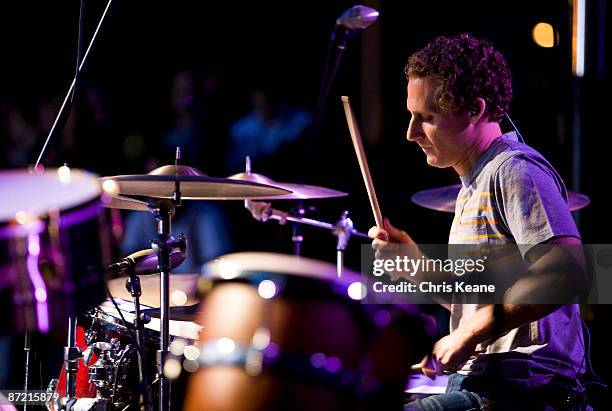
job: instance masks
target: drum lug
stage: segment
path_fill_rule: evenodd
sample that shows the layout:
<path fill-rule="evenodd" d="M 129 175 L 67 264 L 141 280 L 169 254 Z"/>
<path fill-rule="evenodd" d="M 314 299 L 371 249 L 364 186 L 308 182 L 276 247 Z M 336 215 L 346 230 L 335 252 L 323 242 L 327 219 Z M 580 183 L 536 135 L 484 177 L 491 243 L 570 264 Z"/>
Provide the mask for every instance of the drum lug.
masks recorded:
<path fill-rule="evenodd" d="M 93 351 L 100 356 L 99 357 L 95 364 L 89 367 L 88 371 L 89 381 L 96 385 L 99 398 L 109 398 L 112 392 L 112 386 L 114 382 L 115 371 L 116 367 L 112 358 L 115 351 L 113 343 L 103 342 L 97 342 L 93 344 Z"/>

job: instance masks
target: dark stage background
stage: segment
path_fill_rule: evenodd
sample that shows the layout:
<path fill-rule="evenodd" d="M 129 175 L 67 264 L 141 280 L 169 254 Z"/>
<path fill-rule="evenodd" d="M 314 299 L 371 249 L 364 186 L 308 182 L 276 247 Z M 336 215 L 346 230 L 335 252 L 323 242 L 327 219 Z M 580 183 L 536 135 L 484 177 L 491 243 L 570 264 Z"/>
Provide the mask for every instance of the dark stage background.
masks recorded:
<path fill-rule="evenodd" d="M 421 151 L 404 139 L 409 118 L 405 109 L 405 82 L 403 68 L 408 55 L 437 35 L 467 31 L 489 39 L 507 56 L 514 78 L 514 97 L 510 113 L 528 143 L 543 153 L 560 172 L 569 188 L 591 196 L 592 203 L 577 215 L 584 243 L 610 243 L 609 189 L 610 169 L 607 92 L 609 88 L 609 32 L 604 23 L 610 20 L 605 0 L 588 1 L 586 76 L 579 80 L 571 75 L 571 6 L 569 1 L 425 2 L 380 0 L 363 3 L 381 11 L 378 22 L 349 41 L 319 132 L 310 144 L 307 130 L 295 141 L 253 162 L 254 170 L 281 181 L 304 182 L 349 192 L 348 198 L 307 202 L 311 217 L 333 222 L 347 208 L 358 229 L 366 233 L 373 220 L 338 96 L 351 95 L 359 117 L 371 170 L 384 214 L 422 243 L 446 243 L 452 216 L 418 207 L 410 202 L 410 195 L 420 190 L 459 182 L 453 171 L 429 168 Z M 147 173 L 155 165 L 173 163 L 174 149 L 162 139 L 176 121 L 170 93 L 179 73 L 186 73 L 199 103 L 202 124 L 194 150 L 189 151 L 186 162 L 210 175 L 224 177 L 243 170 L 228 158 L 230 126 L 251 109 L 252 91 L 257 87 L 283 103 L 314 112 L 330 35 L 335 20 L 353 1 L 287 2 L 157 2 L 116 0 L 91 54 L 68 126 L 60 138 L 52 142 L 42 162 L 47 166 L 71 165 L 103 175 Z M 34 162 L 75 70 L 79 1 L 53 2 L 7 2 L 0 13 L 1 62 L 0 89 L 2 168 L 22 168 Z M 240 202 L 220 204 L 231 251 L 265 250 L 291 253 L 291 228 L 254 222 Z M 608 380 L 610 360 L 604 335 L 609 306 L 583 307 L 593 335 L 593 363 L 600 375 Z M 304 255 L 328 261 L 335 261 L 335 238 L 329 234 L 305 228 Z M 550 50 L 536 46 L 531 37 L 532 26 L 541 21 L 551 23 L 558 31 L 558 45 Z M 89 40 L 106 3 L 101 0 L 85 2 L 85 38 Z M 347 251 L 347 265 L 358 269 L 360 240 L 353 239 Z M 574 162 L 573 127 L 578 125 L 576 113 L 581 114 L 579 163 Z M 20 384 L 19 349 L 5 384 Z M 287 210 L 293 203 L 274 203 Z"/>

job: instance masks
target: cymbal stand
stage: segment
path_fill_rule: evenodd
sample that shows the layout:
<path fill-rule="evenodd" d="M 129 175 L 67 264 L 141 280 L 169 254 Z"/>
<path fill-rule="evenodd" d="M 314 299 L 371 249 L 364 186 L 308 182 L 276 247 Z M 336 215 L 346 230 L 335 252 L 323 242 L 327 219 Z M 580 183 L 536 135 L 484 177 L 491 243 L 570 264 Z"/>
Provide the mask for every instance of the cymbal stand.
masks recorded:
<path fill-rule="evenodd" d="M 153 211 L 157 222 L 157 229 L 158 239 L 152 242 L 152 246 L 158 250 L 158 268 L 160 272 L 160 319 L 161 327 L 160 332 L 161 336 L 160 343 L 160 348 L 157 352 L 156 361 L 159 385 L 159 407 L 160 411 L 166 411 L 170 410 L 170 380 L 164 375 L 163 368 L 168 355 L 169 339 L 169 318 L 168 314 L 169 302 L 170 254 L 175 244 L 174 238 L 170 235 L 171 229 L 171 220 L 174 213 L 174 203 L 170 200 L 163 200 L 158 203 Z"/>
<path fill-rule="evenodd" d="M 294 224 L 294 234 L 292 239 L 294 242 L 294 250 L 300 250 L 301 244 L 303 237 L 296 239 L 296 234 L 295 227 L 302 225 L 307 225 L 327 230 L 338 238 L 337 249 L 337 253 L 338 275 L 341 276 L 343 264 L 343 253 L 347 246 L 349 238 L 353 235 L 366 239 L 370 239 L 367 235 L 354 229 L 352 220 L 348 216 L 348 211 L 344 211 L 340 219 L 334 224 L 328 223 L 304 217 L 305 211 L 303 207 L 298 209 L 299 214 L 280 210 L 271 207 L 271 203 L 249 200 L 245 200 L 245 207 L 257 221 L 264 222 L 271 220 L 276 220 L 282 225 L 286 224 L 288 220 Z"/>
<path fill-rule="evenodd" d="M 294 223 L 292 229 L 293 254 L 297 256 L 301 256 L 301 247 L 304 240 L 303 233 L 301 227 L 298 223 Z M 305 210 L 301 202 L 298 206 L 294 207 L 293 212 L 294 215 L 303 216 L 305 215 Z"/>
<path fill-rule="evenodd" d="M 175 188 L 172 199 L 163 199 L 156 204 L 152 210 L 157 221 L 157 229 L 158 239 L 151 244 L 158 250 L 158 268 L 160 272 L 160 317 L 161 329 L 160 348 L 157 352 L 156 362 L 159 379 L 159 411 L 168 411 L 171 409 L 170 386 L 170 379 L 165 376 L 163 368 L 169 352 L 169 283 L 171 267 L 170 262 L 171 253 L 177 243 L 171 235 L 171 221 L 175 211 L 175 207 L 181 205 L 181 201 L 180 180 L 177 173 L 175 181 Z M 176 150 L 175 163 L 176 169 L 178 174 L 178 167 L 181 157 L 181 150 L 178 146 Z"/>
<path fill-rule="evenodd" d="M 349 211 L 345 210 L 342 215 L 340 219 L 334 226 L 333 230 L 333 234 L 337 237 L 337 270 L 338 278 L 341 278 L 344 264 L 344 252 L 348 244 L 350 237 L 353 233 L 354 229 L 352 220 L 348 216 L 348 212 Z"/>

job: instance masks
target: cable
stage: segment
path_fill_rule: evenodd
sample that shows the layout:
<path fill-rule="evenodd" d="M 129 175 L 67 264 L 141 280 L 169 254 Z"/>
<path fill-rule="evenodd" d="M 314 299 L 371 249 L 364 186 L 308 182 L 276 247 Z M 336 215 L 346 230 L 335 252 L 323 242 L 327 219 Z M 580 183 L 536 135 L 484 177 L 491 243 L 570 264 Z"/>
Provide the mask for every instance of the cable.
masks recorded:
<path fill-rule="evenodd" d="M 518 136 L 521 143 L 526 144 L 520 132 L 513 121 L 512 120 L 507 112 L 504 111 L 504 114 L 506 118 L 510 123 L 514 129 Z"/>
<path fill-rule="evenodd" d="M 591 343 L 591 339 L 590 332 L 587 326 L 585 320 L 581 318 L 582 325 L 586 335 L 585 360 L 586 358 L 587 368 L 585 371 L 585 374 L 590 374 L 596 380 L 587 382 L 584 384 L 594 384 L 599 385 L 607 389 L 608 385 L 605 382 L 595 371 L 592 365 L 590 357 Z"/>
<path fill-rule="evenodd" d="M 116 309 L 125 327 L 132 342 L 136 348 L 139 355 L 140 355 L 141 359 L 144 358 L 144 350 L 143 352 L 144 347 L 140 347 L 137 340 L 133 334 L 130 328 L 130 323 L 127 322 L 124 317 L 121 310 L 116 302 L 114 298 L 111 294 L 106 281 L 105 282 L 105 287 L 107 295 Z"/>

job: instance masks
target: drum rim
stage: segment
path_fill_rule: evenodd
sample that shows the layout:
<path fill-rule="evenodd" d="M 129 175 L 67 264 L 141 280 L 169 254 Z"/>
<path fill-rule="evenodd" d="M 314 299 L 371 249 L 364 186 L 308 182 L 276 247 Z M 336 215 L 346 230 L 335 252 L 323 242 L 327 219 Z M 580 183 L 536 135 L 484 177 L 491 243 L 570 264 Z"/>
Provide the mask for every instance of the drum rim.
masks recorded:
<path fill-rule="evenodd" d="M 59 229 L 65 229 L 84 222 L 92 220 L 93 217 L 100 215 L 100 211 L 104 208 L 101 194 L 85 202 L 59 212 Z M 31 234 L 39 234 L 43 232 L 46 225 L 45 221 L 51 218 L 49 211 L 36 217 L 36 220 L 24 224 L 20 224 L 13 219 L 6 221 L 0 222 L 0 240 L 15 238 L 24 238 Z"/>
<path fill-rule="evenodd" d="M 326 282 L 344 286 L 348 286 L 355 282 L 363 282 L 362 275 L 352 270 L 344 270 L 342 277 L 338 277 L 336 267 L 328 262 L 315 259 L 287 254 L 267 252 L 251 251 L 253 252 L 237 252 L 223 255 L 205 264 L 202 270 L 202 278 L 215 281 L 242 279 L 257 273 L 262 274 L 266 273 L 272 276 L 289 276 Z M 274 259 L 288 263 L 275 267 L 265 260 L 268 259 Z M 229 274 L 223 274 L 223 268 L 235 271 Z M 257 260 L 257 264 L 250 264 L 245 261 L 249 259 Z M 293 268 L 296 266 L 304 266 L 304 270 Z M 222 266 L 227 263 L 227 267 Z"/>
<path fill-rule="evenodd" d="M 59 210 L 60 216 L 67 213 L 70 213 L 81 208 L 89 206 L 92 202 L 101 201 L 104 194 L 98 175 L 83 169 L 76 168 L 71 170 L 71 173 L 73 173 L 81 178 L 90 179 L 90 182 L 98 188 L 95 193 L 86 197 L 77 203 L 68 207 L 56 208 L 54 209 Z M 22 169 L 10 169 L 0 171 L 0 177 L 4 176 L 9 179 L 13 176 L 18 176 L 29 175 L 27 171 Z M 44 220 L 49 218 L 49 214 L 54 208 L 49 208 L 36 214 L 31 214 L 38 220 Z M 18 225 L 14 217 L 0 219 L 0 227 L 4 228 L 5 226 Z M 51 174 L 57 170 L 57 168 L 49 168 L 42 176 L 35 176 L 32 178 L 40 177 L 44 177 Z"/>

